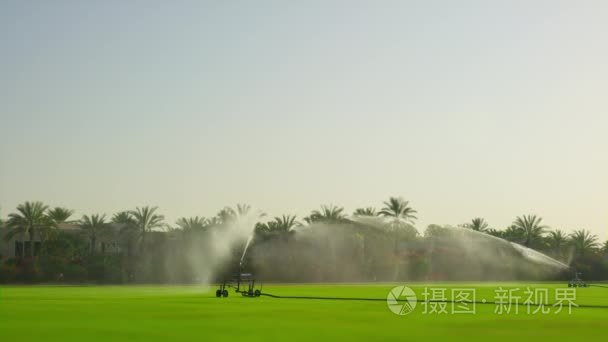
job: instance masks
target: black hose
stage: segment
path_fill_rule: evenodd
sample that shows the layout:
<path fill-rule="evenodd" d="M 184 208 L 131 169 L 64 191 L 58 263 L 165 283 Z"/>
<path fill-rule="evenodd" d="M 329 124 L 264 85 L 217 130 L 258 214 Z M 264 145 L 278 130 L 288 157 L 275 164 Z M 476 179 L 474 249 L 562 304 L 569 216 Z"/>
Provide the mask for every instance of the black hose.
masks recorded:
<path fill-rule="evenodd" d="M 386 301 L 386 299 L 373 298 L 353 297 L 327 297 L 305 296 L 280 296 L 267 293 L 261 293 L 262 296 L 266 296 L 274 298 L 287 299 L 304 299 L 327 300 L 341 300 L 362 301 Z"/>
<path fill-rule="evenodd" d="M 268 293 L 261 293 L 260 296 L 267 296 L 272 298 L 283 299 L 294 299 L 317 300 L 335 300 L 358 301 L 386 301 L 386 298 L 376 298 L 354 297 L 327 297 L 305 296 L 283 296 L 275 295 Z M 608 309 L 608 305 L 591 305 L 577 304 L 577 308 L 589 308 Z M 521 302 L 516 302 L 514 303 L 509 303 L 512 305 L 525 306 L 523 305 L 538 306 L 542 305 L 549 306 L 554 304 L 539 304 L 531 303 L 529 304 Z M 449 300 L 428 300 L 426 302 L 431 303 L 461 303 L 461 302 Z M 495 305 L 498 304 L 494 301 L 476 301 L 472 302 L 465 302 L 463 303 L 484 304 L 491 304 Z M 419 302 L 425 302 L 424 300 L 413 300 Z M 602 287 L 607 287 L 605 286 L 599 286 Z"/>

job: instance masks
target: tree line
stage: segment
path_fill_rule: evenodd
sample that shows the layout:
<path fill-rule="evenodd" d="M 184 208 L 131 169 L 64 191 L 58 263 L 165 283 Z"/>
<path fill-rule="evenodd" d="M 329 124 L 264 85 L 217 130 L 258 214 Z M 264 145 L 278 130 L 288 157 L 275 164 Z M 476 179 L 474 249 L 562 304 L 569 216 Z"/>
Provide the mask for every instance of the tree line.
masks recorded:
<path fill-rule="evenodd" d="M 215 255 L 203 253 L 211 247 L 213 232 L 221 231 L 250 211 L 250 206 L 225 207 L 212 217 L 197 216 L 180 218 L 170 225 L 156 207 L 145 206 L 119 212 L 111 216 L 100 213 L 87 214 L 76 220 L 73 209 L 50 207 L 41 202 L 25 202 L 0 223 L 5 244 L 17 239 L 23 242 L 17 255 L 0 255 L 0 282 L 36 283 L 41 282 L 86 282 L 109 283 L 147 282 L 154 283 L 174 282 L 185 283 L 198 281 L 197 267 Z M 422 234 L 414 227 L 417 213 L 405 199 L 391 196 L 378 210 L 374 207 L 357 208 L 349 215 L 340 206 L 324 205 L 300 220 L 296 215 L 283 215 L 272 218 L 262 216 L 255 225 L 253 241 L 246 259 L 249 268 L 270 281 L 369 281 L 392 280 L 474 280 L 486 273 L 498 278 L 506 272 L 490 273 L 492 265 L 483 263 L 478 256 L 465 255 L 463 245 L 450 243 L 452 236 L 444 234 L 446 227 L 430 224 Z M 596 235 L 584 229 L 566 231 L 547 227 L 537 215 L 523 215 L 515 218 L 511 225 L 503 229 L 492 228 L 483 218 L 476 218 L 457 227 L 520 244 L 567 263 L 590 279 L 606 279 L 608 275 L 608 242 L 600 243 Z M 232 271 L 243 250 L 243 241 L 235 246 L 214 277 L 223 277 Z M 480 272 L 474 273 L 454 269 L 453 260 L 477 264 Z M 485 240 L 474 240 L 477 245 L 465 247 L 473 251 L 487 249 Z M 503 276 L 526 278 L 530 275 L 514 269 L 513 273 Z M 72 230 L 60 229 L 65 226 L 76 227 Z M 555 277 L 568 277 L 565 272 Z M 193 249 L 202 253 L 192 254 Z"/>

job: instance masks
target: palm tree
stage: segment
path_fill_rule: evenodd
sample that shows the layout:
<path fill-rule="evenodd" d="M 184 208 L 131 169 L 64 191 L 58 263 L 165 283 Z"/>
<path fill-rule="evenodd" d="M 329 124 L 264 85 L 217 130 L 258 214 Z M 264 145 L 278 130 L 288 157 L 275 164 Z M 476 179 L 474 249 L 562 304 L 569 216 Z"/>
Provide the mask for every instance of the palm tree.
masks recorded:
<path fill-rule="evenodd" d="M 214 221 L 219 225 L 223 224 L 227 224 L 235 221 L 237 217 L 237 212 L 233 209 L 229 207 L 224 207 L 216 216 Z"/>
<path fill-rule="evenodd" d="M 574 248 L 576 253 L 580 256 L 584 256 L 590 252 L 591 252 L 598 248 L 597 236 L 590 233 L 589 231 L 583 229 L 579 230 L 573 232 L 570 236 L 570 241 Z"/>
<path fill-rule="evenodd" d="M 242 217 L 248 215 L 251 210 L 251 206 L 247 204 L 237 204 L 237 206 L 236 210 L 232 210 L 240 217 Z"/>
<path fill-rule="evenodd" d="M 465 224 L 465 227 L 479 232 L 486 232 L 489 228 L 489 226 L 487 222 L 482 218 L 473 218 L 470 223 Z"/>
<path fill-rule="evenodd" d="M 304 218 L 307 223 L 319 222 L 334 223 L 342 222 L 346 220 L 346 216 L 343 212 L 344 208 L 331 205 L 322 205 L 320 210 L 314 210 L 308 217 Z"/>
<path fill-rule="evenodd" d="M 130 235 L 136 230 L 136 222 L 133 216 L 130 211 L 120 211 L 122 212 L 115 213 L 110 221 L 114 225 L 118 228 L 121 234 L 125 234 L 126 233 Z"/>
<path fill-rule="evenodd" d="M 358 208 L 354 211 L 353 215 L 356 216 L 377 216 L 376 209 L 372 207 L 367 207 L 365 208 Z"/>
<path fill-rule="evenodd" d="M 223 223 L 221 218 L 219 216 L 215 216 L 208 219 L 207 220 L 207 226 L 210 227 L 214 227 L 219 226 Z"/>
<path fill-rule="evenodd" d="M 47 214 L 51 220 L 53 220 L 54 223 L 58 225 L 64 223 L 69 223 L 69 218 L 73 215 L 74 211 L 70 209 L 60 207 L 56 207 L 50 210 L 49 210 Z"/>
<path fill-rule="evenodd" d="M 122 212 L 115 213 L 110 221 L 114 224 L 121 225 L 131 225 L 135 223 L 133 217 L 129 211 L 120 211 Z"/>
<path fill-rule="evenodd" d="M 105 214 L 101 215 L 97 214 L 90 215 L 92 216 L 83 215 L 80 224 L 81 229 L 83 229 L 90 242 L 91 246 L 90 250 L 93 255 L 96 249 L 96 245 L 97 239 L 105 235 L 109 227 L 105 220 Z"/>
<path fill-rule="evenodd" d="M 141 244 L 140 246 L 142 253 L 145 246 L 146 237 L 147 233 L 151 231 L 155 228 L 163 227 L 164 215 L 154 214 L 158 207 L 152 207 L 146 206 L 141 208 L 137 207 L 136 210 L 128 212 L 132 215 L 134 220 L 135 226 L 141 238 Z"/>
<path fill-rule="evenodd" d="M 404 233 L 410 240 L 418 235 L 418 231 L 409 223 L 413 223 L 418 218 L 414 215 L 418 212 L 409 206 L 409 202 L 399 197 L 390 197 L 388 201 L 383 202 L 384 206 L 378 214 L 378 215 L 389 219 L 389 227 L 394 233 L 394 250 L 396 254 L 399 249 L 400 236 Z"/>
<path fill-rule="evenodd" d="M 524 235 L 524 231 L 518 227 L 514 225 L 508 226 L 505 230 L 500 232 L 500 237 L 506 240 L 513 242 L 522 243 L 525 239 Z"/>
<path fill-rule="evenodd" d="M 514 226 L 522 232 L 523 236 L 523 246 L 529 247 L 533 244 L 538 242 L 542 237 L 545 230 L 548 226 L 541 225 L 542 218 L 535 215 L 524 215 L 516 218 L 514 222 Z"/>
<path fill-rule="evenodd" d="M 397 197 L 390 197 L 388 201 L 383 202 L 384 206 L 378 214 L 378 215 L 386 217 L 391 219 L 393 227 L 398 227 L 408 223 L 412 223 L 418 218 L 414 215 L 418 212 L 410 207 L 408 202 L 401 198 Z"/>
<path fill-rule="evenodd" d="M 548 241 L 549 246 L 554 255 L 559 256 L 563 255 L 563 248 L 567 245 L 568 241 L 568 237 L 566 233 L 558 229 L 557 230 L 549 232 Z"/>
<path fill-rule="evenodd" d="M 256 231 L 266 236 L 276 236 L 281 238 L 285 240 L 295 233 L 294 228 L 301 225 L 297 220 L 297 216 L 284 215 L 281 217 L 275 217 L 273 221 L 270 221 L 266 223 L 259 223 L 256 227 Z"/>
<path fill-rule="evenodd" d="M 68 219 L 73 215 L 74 211 L 70 209 L 61 207 L 56 207 L 48 210 L 47 213 L 48 218 L 49 218 L 53 228 L 58 228 L 61 224 L 65 223 L 69 223 L 73 222 Z M 49 239 L 51 234 L 57 233 L 57 230 L 52 230 L 48 229 L 41 233 L 45 236 L 40 236 L 45 240 Z"/>
<path fill-rule="evenodd" d="M 190 232 L 193 231 L 200 231 L 208 227 L 208 220 L 203 217 L 196 216 L 191 218 L 182 217 L 176 221 L 177 226 L 181 228 L 182 230 Z"/>
<path fill-rule="evenodd" d="M 133 250 L 135 249 L 135 245 L 138 239 L 138 233 L 135 219 L 134 218 L 129 211 L 121 211 L 113 215 L 111 222 L 118 230 L 121 237 L 121 247 L 125 249 L 129 257 L 133 256 Z"/>
<path fill-rule="evenodd" d="M 256 224 L 256 233 L 262 235 L 263 238 L 276 237 L 280 238 L 285 241 L 291 236 L 295 233 L 295 228 L 302 225 L 297 221 L 297 217 L 294 215 L 283 215 L 280 217 L 276 217 L 271 221 L 264 223 L 260 223 Z"/>
<path fill-rule="evenodd" d="M 504 236 L 504 232 L 500 230 L 492 228 L 491 228 L 487 230 L 486 229 L 486 233 L 493 236 L 501 238 L 505 237 Z"/>
<path fill-rule="evenodd" d="M 223 225 L 233 223 L 241 219 L 248 217 L 248 218 L 261 217 L 265 216 L 265 214 L 261 212 L 256 212 L 254 216 L 249 216 L 252 212 L 252 207 L 247 204 L 237 204 L 236 208 L 232 208 L 227 206 L 222 209 L 215 217 L 209 220 L 209 226 L 219 225 Z"/>
<path fill-rule="evenodd" d="M 42 236 L 46 232 L 54 225 L 46 214 L 48 207 L 41 202 L 26 202 L 17 206 L 17 213 L 10 213 L 7 222 L 8 231 L 4 239 L 8 241 L 18 234 L 26 234 L 29 236 L 30 252 L 30 256 L 34 256 L 34 239 L 36 235 Z M 25 247 L 22 251 L 22 256 L 25 256 Z"/>

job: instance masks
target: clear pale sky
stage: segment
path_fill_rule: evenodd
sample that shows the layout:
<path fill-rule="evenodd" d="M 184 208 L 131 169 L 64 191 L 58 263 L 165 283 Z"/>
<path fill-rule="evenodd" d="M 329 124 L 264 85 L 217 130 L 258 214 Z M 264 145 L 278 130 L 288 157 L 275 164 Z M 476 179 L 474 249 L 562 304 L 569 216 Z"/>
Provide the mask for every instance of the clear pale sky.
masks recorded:
<path fill-rule="evenodd" d="M 495 228 L 504 228 L 519 214 L 539 214 L 553 229 L 589 229 L 606 240 L 608 220 L 608 1 L 299 1 L 175 1 L 4 1 L 0 5 L 0 202 L 2 218 L 26 199 L 74 208 L 78 214 L 107 213 L 148 204 L 159 206 L 170 222 L 181 216 L 212 215 L 225 205 L 246 202 L 275 216 L 284 213 L 304 215 L 324 203 L 342 204 L 349 212 L 360 206 L 378 206 L 391 195 L 404 196 L 419 213 L 419 230 L 431 223 L 458 224 L 483 216 Z"/>

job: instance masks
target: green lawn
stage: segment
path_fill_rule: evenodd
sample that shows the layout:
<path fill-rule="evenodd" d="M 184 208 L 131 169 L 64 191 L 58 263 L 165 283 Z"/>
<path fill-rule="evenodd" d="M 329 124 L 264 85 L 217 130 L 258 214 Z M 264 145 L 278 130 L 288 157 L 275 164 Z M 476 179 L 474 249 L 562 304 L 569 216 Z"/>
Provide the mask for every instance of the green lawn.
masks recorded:
<path fill-rule="evenodd" d="M 13 287 L 0 287 L 0 338 L 4 341 L 60 341 L 78 340 L 205 341 L 210 339 L 223 340 L 236 337 L 247 341 L 262 340 L 367 340 L 448 340 L 521 341 L 536 338 L 569 341 L 604 339 L 608 325 L 608 289 L 596 287 L 577 289 L 577 304 L 597 307 L 575 308 L 570 315 L 565 308 L 560 314 L 527 314 L 525 305 L 519 307 L 519 314 L 498 315 L 494 313 L 495 305 L 478 303 L 475 314 L 423 314 L 421 302 L 412 314 L 401 316 L 391 313 L 385 301 L 354 301 L 259 298 L 244 298 L 231 292 L 229 298 L 215 299 L 215 289 L 196 286 L 64 286 L 17 286 Z M 282 295 L 385 298 L 392 287 L 400 284 L 349 285 L 266 285 L 263 292 Z M 406 284 L 414 289 L 420 299 L 424 287 L 444 288 L 463 288 L 475 287 L 477 300 L 493 301 L 496 287 L 518 287 L 522 289 L 520 295 L 524 298 L 523 288 L 549 287 L 549 302 L 555 302 L 553 290 L 563 284 L 414 284 Z"/>

